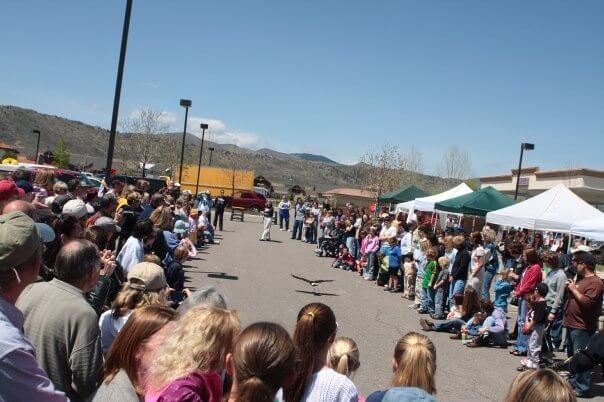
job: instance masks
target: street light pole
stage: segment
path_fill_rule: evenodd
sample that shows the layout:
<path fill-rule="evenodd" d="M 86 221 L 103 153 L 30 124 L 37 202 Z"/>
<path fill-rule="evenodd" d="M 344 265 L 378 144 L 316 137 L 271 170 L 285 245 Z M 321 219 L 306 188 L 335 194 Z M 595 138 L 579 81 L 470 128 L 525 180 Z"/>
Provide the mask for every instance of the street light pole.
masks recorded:
<path fill-rule="evenodd" d="M 37 134 L 37 140 L 35 162 L 37 165 L 39 162 L 39 150 L 41 133 L 40 130 L 35 129 L 33 130 L 32 130 L 34 134 Z"/>
<path fill-rule="evenodd" d="M 107 183 L 111 174 L 116 133 L 121 91 L 126 52 L 131 12 L 133 0 L 127 0 L 121 43 L 120 53 L 114 98 L 113 110 L 108 147 L 106 166 L 106 177 Z"/>
<path fill-rule="evenodd" d="M 211 166 L 212 158 L 213 151 L 216 149 L 213 147 L 209 147 L 210 154 L 209 161 L 209 166 Z"/>
<path fill-rule="evenodd" d="M 517 200 L 519 189 L 519 184 L 521 172 L 523 156 L 524 150 L 534 150 L 535 146 L 534 144 L 528 143 L 521 143 L 521 151 L 519 160 L 519 164 L 517 173 L 517 177 L 515 191 L 514 200 Z"/>
<path fill-rule="evenodd" d="M 202 130 L 202 138 L 201 142 L 199 159 L 197 176 L 196 183 L 196 187 L 195 194 L 197 197 L 198 191 L 199 179 L 201 166 L 202 162 L 203 149 L 205 133 L 205 130 L 208 129 L 208 124 L 200 123 L 200 127 Z"/>
<path fill-rule="evenodd" d="M 185 118 L 184 123 L 183 136 L 181 150 L 180 166 L 179 175 L 179 180 L 182 185 L 182 174 L 184 155 L 186 136 L 187 125 L 188 113 L 188 108 L 192 106 L 192 100 L 182 99 L 180 101 L 180 105 L 181 107 L 185 107 Z"/>

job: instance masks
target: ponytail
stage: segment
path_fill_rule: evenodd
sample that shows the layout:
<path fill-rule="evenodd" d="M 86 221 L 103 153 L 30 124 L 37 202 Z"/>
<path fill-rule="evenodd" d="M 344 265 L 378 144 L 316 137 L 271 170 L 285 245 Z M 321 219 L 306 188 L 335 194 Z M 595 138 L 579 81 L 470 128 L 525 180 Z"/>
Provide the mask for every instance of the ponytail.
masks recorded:
<path fill-rule="evenodd" d="M 241 385 L 237 397 L 237 402 L 272 402 L 275 396 L 276 390 L 264 382 L 258 377 L 254 376 L 246 380 Z"/>
<path fill-rule="evenodd" d="M 328 366 L 335 370 L 335 371 L 348 377 L 350 377 L 360 366 L 360 359 L 358 347 L 352 338 L 342 337 L 337 337 L 330 348 L 327 357 L 327 362 Z"/>
<path fill-rule="evenodd" d="M 302 308 L 299 313 L 293 339 L 295 347 L 296 357 L 296 364 L 295 369 L 296 377 L 290 386 L 284 390 L 284 398 L 286 402 L 296 402 L 300 400 L 304 394 L 312 376 L 316 358 L 320 350 L 326 346 L 331 336 L 335 334 L 337 327 L 335 316 L 333 312 L 327 305 L 320 303 L 311 303 Z"/>
<path fill-rule="evenodd" d="M 394 374 L 392 382 L 393 386 L 398 387 L 417 387 L 431 394 L 436 394 L 435 379 L 434 375 L 436 371 L 436 351 L 434 346 L 430 339 L 424 335 L 413 332 L 409 332 L 398 341 L 395 348 L 394 359 L 395 359 L 397 368 Z"/>
<path fill-rule="evenodd" d="M 295 350 L 293 342 L 289 334 L 284 328 L 277 324 L 265 322 L 259 322 L 249 326 L 239 335 L 235 343 L 232 356 L 234 375 L 238 386 L 236 398 L 237 402 L 272 402 L 278 390 L 293 376 L 295 361 Z"/>

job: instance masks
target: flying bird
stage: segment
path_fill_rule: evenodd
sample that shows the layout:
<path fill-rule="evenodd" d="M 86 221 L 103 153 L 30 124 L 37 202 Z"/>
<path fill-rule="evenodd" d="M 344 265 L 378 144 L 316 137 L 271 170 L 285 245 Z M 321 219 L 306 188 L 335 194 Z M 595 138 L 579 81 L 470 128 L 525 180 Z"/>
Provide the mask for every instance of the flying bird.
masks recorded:
<path fill-rule="evenodd" d="M 292 274 L 291 275 L 292 277 L 299 280 L 303 281 L 307 283 L 313 288 L 313 292 L 316 293 L 315 287 L 316 289 L 321 283 L 332 282 L 334 281 L 332 280 L 310 280 L 303 277 Z"/>

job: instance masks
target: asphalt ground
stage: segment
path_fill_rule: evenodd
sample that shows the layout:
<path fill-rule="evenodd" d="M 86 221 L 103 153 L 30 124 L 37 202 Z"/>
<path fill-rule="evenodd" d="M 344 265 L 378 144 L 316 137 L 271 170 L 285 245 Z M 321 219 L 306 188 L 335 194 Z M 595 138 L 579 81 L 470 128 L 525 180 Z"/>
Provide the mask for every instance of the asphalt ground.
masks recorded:
<path fill-rule="evenodd" d="M 302 307 L 311 302 L 323 302 L 334 310 L 338 323 L 338 335 L 352 337 L 360 348 L 361 366 L 352 379 L 357 386 L 361 395 L 367 395 L 376 390 L 387 389 L 392 375 L 392 357 L 395 344 L 400 337 L 410 331 L 422 332 L 419 323 L 420 314 L 408 307 L 410 301 L 401 299 L 401 293 L 388 293 L 354 273 L 331 268 L 332 258 L 318 258 L 313 252 L 315 246 L 290 239 L 291 234 L 272 225 L 271 242 L 258 241 L 262 230 L 261 217 L 245 214 L 245 222 L 230 222 L 226 213 L 224 231 L 217 231 L 222 244 L 210 246 L 199 254 L 186 268 L 186 286 L 196 289 L 206 285 L 217 286 L 228 299 L 229 307 L 237 310 L 243 326 L 259 321 L 277 322 L 293 333 L 297 314 Z M 517 374 L 520 358 L 510 355 L 506 349 L 494 348 L 471 349 L 462 345 L 461 341 L 450 340 L 447 333 L 427 332 L 437 349 L 437 398 L 441 401 L 502 401 L 512 381 Z M 320 285 L 315 296 L 310 285 L 292 277 L 292 274 L 312 280 L 331 280 Z"/>

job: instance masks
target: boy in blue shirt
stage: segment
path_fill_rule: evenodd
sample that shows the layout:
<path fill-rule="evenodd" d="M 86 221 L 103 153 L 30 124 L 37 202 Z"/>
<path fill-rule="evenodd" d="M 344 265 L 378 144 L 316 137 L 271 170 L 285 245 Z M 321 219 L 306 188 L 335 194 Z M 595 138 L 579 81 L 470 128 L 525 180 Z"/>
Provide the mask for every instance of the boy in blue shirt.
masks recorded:
<path fill-rule="evenodd" d="M 395 292 L 398 286 L 398 274 L 400 267 L 402 253 L 398 242 L 396 237 L 391 237 L 388 241 L 390 246 L 389 255 L 389 272 L 390 278 L 388 286 L 384 290 Z"/>

